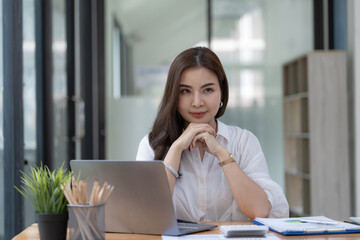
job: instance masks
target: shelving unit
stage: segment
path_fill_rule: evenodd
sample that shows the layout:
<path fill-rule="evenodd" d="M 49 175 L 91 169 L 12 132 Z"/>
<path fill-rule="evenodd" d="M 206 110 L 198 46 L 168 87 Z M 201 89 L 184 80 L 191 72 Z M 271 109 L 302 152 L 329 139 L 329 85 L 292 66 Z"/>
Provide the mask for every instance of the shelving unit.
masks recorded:
<path fill-rule="evenodd" d="M 342 51 L 314 51 L 287 63 L 283 67 L 283 91 L 284 95 L 283 102 L 284 124 L 284 147 L 286 194 L 289 203 L 291 216 L 324 215 L 331 218 L 340 219 L 345 219 L 349 217 L 351 212 L 350 179 L 348 140 L 346 53 Z"/>

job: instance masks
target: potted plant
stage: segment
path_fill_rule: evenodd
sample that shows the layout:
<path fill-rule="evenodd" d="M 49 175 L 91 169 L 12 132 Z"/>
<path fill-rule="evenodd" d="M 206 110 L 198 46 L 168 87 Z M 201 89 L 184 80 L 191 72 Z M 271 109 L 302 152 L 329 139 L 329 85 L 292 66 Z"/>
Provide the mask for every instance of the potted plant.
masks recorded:
<path fill-rule="evenodd" d="M 27 174 L 21 171 L 22 175 L 21 179 L 22 185 L 20 188 L 13 186 L 34 206 L 40 234 L 40 239 L 44 240 L 47 239 L 66 239 L 67 222 L 68 218 L 67 205 L 68 203 L 61 188 L 64 185 L 71 181 L 72 173 L 63 168 L 63 163 L 58 170 L 50 171 L 48 167 L 42 165 L 39 167 L 31 167 L 31 172 Z"/>

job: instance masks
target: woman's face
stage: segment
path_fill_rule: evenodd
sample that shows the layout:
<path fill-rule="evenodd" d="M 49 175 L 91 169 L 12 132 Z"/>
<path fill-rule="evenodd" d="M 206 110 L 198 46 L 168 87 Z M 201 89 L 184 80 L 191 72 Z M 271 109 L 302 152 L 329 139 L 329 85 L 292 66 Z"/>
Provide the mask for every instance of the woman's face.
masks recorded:
<path fill-rule="evenodd" d="M 181 78 L 180 87 L 179 91 L 180 91 L 178 107 L 178 111 L 183 118 L 188 123 L 207 123 L 215 129 L 216 129 L 216 124 L 215 117 L 219 109 L 221 98 L 221 91 L 217 75 L 207 68 L 200 67 L 198 68 L 191 68 L 184 71 Z"/>

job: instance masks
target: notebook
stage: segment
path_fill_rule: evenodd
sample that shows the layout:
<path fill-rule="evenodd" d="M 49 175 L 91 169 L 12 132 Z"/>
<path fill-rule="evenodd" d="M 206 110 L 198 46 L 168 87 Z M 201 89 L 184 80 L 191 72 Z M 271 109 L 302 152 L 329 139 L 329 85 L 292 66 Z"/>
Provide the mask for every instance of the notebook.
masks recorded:
<path fill-rule="evenodd" d="M 280 233 L 284 235 L 307 235 L 330 234 L 358 233 L 360 232 L 360 226 L 344 222 L 338 221 L 333 220 L 324 216 L 311 216 L 313 217 L 289 218 L 255 218 L 254 223 L 260 225 L 264 225 L 268 226 L 270 230 Z"/>
<path fill-rule="evenodd" d="M 208 230 L 216 227 L 216 225 L 199 224 L 184 222 L 178 223 L 176 217 L 164 164 L 160 161 L 129 161 L 107 160 L 71 160 L 70 165 L 76 178 L 80 172 L 80 179 L 87 181 L 87 195 L 89 198 L 93 181 L 97 180 L 102 185 L 105 181 L 115 186 L 114 190 L 105 205 L 105 228 L 106 232 L 117 232 L 176 236 L 196 232 Z"/>

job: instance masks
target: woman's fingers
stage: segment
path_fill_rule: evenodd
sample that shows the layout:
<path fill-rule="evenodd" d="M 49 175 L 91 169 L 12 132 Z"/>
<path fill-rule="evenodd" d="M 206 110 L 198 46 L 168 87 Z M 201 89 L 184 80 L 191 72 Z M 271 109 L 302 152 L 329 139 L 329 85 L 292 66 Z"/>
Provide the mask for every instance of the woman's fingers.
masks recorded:
<path fill-rule="evenodd" d="M 193 132 L 194 136 L 200 133 L 207 132 L 212 135 L 216 136 L 216 134 L 215 129 L 214 129 L 208 124 L 190 123 L 186 130 Z"/>
<path fill-rule="evenodd" d="M 193 150 L 196 146 L 198 146 L 202 148 L 206 147 L 207 145 L 207 139 L 210 138 L 214 138 L 214 136 L 213 135 L 208 133 L 209 132 L 202 132 L 204 133 L 200 133 L 196 135 L 193 139 L 192 143 L 191 144 Z"/>
<path fill-rule="evenodd" d="M 204 141 L 204 139 L 200 139 L 195 136 L 199 136 L 199 134 L 205 134 L 203 133 L 209 134 L 215 137 L 216 133 L 214 129 L 208 124 L 198 123 L 190 123 L 188 126 L 179 138 L 178 140 L 180 141 L 183 148 L 184 149 L 188 148 L 191 151 L 197 146 L 196 141 Z"/>

